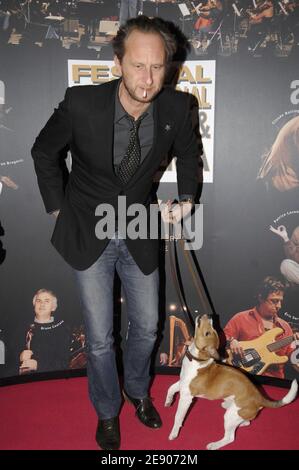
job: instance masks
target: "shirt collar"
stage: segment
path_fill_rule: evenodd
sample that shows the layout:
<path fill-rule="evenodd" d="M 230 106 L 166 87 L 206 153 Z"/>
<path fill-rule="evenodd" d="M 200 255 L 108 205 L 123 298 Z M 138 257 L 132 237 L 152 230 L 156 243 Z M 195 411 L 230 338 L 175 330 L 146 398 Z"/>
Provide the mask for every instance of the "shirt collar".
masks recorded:
<path fill-rule="evenodd" d="M 39 324 L 52 323 L 54 322 L 54 315 L 53 317 L 52 315 L 48 321 L 39 321 L 36 316 L 34 319 L 34 322 Z"/>
<path fill-rule="evenodd" d="M 252 315 L 262 326 L 262 318 L 258 312 L 256 307 L 255 307 L 250 311 L 250 315 Z M 277 316 L 276 316 L 273 321 L 274 325 L 278 326 L 282 328 L 283 328 L 283 325 L 281 319 Z"/>
<path fill-rule="evenodd" d="M 116 92 L 115 103 L 115 114 L 114 123 L 115 123 L 119 122 L 122 118 L 127 117 L 131 117 L 129 118 L 133 119 L 127 112 L 123 107 L 120 101 L 119 96 L 119 89 L 121 81 L 120 79 L 119 81 Z M 151 102 L 149 106 L 146 110 L 142 115 L 142 116 L 146 116 L 148 113 L 152 118 L 153 116 L 153 102 Z"/>

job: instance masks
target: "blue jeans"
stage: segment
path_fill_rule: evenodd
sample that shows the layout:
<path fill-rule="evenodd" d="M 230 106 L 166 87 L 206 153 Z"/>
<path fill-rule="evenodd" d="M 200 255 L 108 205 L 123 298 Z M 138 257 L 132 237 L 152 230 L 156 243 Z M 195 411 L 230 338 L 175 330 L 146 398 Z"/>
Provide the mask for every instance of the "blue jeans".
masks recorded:
<path fill-rule="evenodd" d="M 118 415 L 122 399 L 120 390 L 115 357 L 113 334 L 113 287 L 115 268 L 119 276 L 124 290 L 128 319 L 128 329 L 124 354 L 124 388 L 128 394 L 135 398 L 143 398 L 147 396 L 150 378 L 149 371 L 152 353 L 156 337 L 158 318 L 158 300 L 159 278 L 158 269 L 149 275 L 144 275 L 133 259 L 127 248 L 124 239 L 118 238 L 116 233 L 116 238 L 111 239 L 104 251 L 95 263 L 87 269 L 82 271 L 74 270 L 81 302 L 86 330 L 87 348 L 87 370 L 89 386 L 89 395 L 98 415 L 102 419 L 112 418 Z"/>

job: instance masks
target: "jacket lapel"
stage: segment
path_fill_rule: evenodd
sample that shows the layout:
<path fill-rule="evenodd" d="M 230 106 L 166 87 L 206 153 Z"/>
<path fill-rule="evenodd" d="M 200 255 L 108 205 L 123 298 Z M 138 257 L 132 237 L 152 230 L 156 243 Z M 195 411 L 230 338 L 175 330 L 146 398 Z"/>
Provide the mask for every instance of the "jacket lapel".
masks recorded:
<path fill-rule="evenodd" d="M 95 141 L 94 145 L 96 145 L 99 150 L 99 155 L 106 159 L 106 166 L 115 183 L 120 184 L 120 181 L 114 172 L 113 159 L 114 128 L 115 104 L 115 97 L 119 80 L 120 79 L 115 79 L 103 86 L 99 86 L 92 107 L 92 111 L 90 121 L 93 130 Z"/>

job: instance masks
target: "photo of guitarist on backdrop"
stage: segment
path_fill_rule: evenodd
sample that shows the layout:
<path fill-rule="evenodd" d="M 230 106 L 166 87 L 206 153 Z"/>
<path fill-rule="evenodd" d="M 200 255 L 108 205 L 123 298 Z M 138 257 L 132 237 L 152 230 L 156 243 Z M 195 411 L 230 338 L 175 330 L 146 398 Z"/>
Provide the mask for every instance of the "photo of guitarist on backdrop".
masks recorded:
<path fill-rule="evenodd" d="M 289 323 L 278 316 L 281 309 L 284 298 L 285 291 L 287 286 L 279 280 L 273 277 L 267 276 L 262 282 L 258 289 L 256 306 L 248 310 L 237 313 L 230 319 L 224 328 L 224 332 L 227 340 L 227 351 L 228 355 L 227 362 L 235 367 L 239 367 L 250 373 L 258 375 L 263 375 L 282 379 L 286 377 L 284 370 L 286 363 L 290 361 L 297 371 L 296 365 L 293 360 L 296 355 L 294 352 L 299 346 L 299 331 L 293 331 Z"/>

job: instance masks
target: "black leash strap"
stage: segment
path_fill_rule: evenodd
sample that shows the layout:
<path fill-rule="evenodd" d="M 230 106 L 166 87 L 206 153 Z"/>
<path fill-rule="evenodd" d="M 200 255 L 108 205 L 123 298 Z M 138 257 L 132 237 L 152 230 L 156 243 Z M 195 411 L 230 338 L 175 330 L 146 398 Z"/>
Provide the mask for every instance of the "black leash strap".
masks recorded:
<path fill-rule="evenodd" d="M 180 270 L 177 243 L 178 243 L 183 253 L 185 261 L 198 297 L 201 309 L 208 314 L 213 314 L 213 309 L 208 298 L 201 278 L 194 260 L 189 250 L 185 250 L 185 239 L 180 239 L 176 240 L 173 236 L 173 224 L 170 224 L 169 231 L 169 236 L 173 238 L 173 241 L 169 240 L 169 250 L 170 268 L 174 284 L 181 306 L 183 314 L 188 324 L 194 332 L 195 328 L 195 322 L 188 306 L 187 305 L 180 273 Z"/>
<path fill-rule="evenodd" d="M 169 239 L 169 251 L 170 269 L 175 289 L 178 296 L 182 311 L 191 332 L 195 330 L 195 323 L 191 313 L 186 303 L 183 287 L 180 276 L 179 264 L 178 261 L 176 245 L 177 241 L 173 237 L 173 240 Z M 174 225 L 170 224 L 169 237 L 173 236 L 173 226 Z"/>

